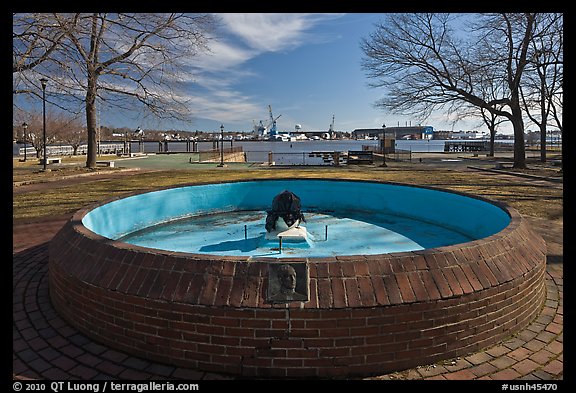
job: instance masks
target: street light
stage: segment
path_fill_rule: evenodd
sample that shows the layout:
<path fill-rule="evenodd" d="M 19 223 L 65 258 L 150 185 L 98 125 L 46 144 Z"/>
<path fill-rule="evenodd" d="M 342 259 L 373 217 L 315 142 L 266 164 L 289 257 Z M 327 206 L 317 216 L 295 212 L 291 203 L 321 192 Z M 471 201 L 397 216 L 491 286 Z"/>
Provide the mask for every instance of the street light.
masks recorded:
<path fill-rule="evenodd" d="M 221 144 L 220 149 L 221 161 L 218 167 L 225 167 L 226 165 L 224 163 L 223 147 L 224 139 L 224 128 L 223 123 L 220 127 L 221 133 Z"/>
<path fill-rule="evenodd" d="M 382 126 L 383 130 L 382 135 L 382 154 L 383 160 L 381 166 L 382 167 L 387 167 L 385 155 L 385 130 L 386 126 L 384 123 Z"/>
<path fill-rule="evenodd" d="M 22 125 L 23 131 L 24 149 L 24 162 L 26 162 L 27 158 L 27 131 L 28 125 L 25 121 Z"/>
<path fill-rule="evenodd" d="M 43 157 L 44 155 L 43 166 L 43 170 L 46 171 L 47 159 L 47 151 L 46 130 L 46 120 L 45 99 L 45 91 L 48 80 L 45 78 L 41 78 L 40 81 L 42 86 L 43 94 L 43 146 L 44 152 Z"/>
<path fill-rule="evenodd" d="M 140 153 L 144 153 L 143 136 L 143 131 L 140 126 L 139 126 L 137 130 L 135 132 L 139 137 L 139 151 Z"/>

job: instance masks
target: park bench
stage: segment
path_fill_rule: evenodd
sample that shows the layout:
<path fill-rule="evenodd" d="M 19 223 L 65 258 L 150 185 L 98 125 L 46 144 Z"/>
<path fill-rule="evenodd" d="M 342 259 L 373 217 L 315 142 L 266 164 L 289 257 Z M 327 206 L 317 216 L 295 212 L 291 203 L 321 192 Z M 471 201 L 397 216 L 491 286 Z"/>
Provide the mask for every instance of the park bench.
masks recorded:
<path fill-rule="evenodd" d="M 96 161 L 96 165 L 98 166 L 102 166 L 113 167 L 115 166 L 115 162 L 113 161 Z"/>
<path fill-rule="evenodd" d="M 371 151 L 348 151 L 348 157 L 347 164 L 373 164 L 373 152 Z"/>
<path fill-rule="evenodd" d="M 46 161 L 46 164 L 61 164 L 62 162 L 62 158 L 60 157 L 48 157 Z M 44 164 L 44 159 L 41 159 L 40 162 L 42 164 Z"/>

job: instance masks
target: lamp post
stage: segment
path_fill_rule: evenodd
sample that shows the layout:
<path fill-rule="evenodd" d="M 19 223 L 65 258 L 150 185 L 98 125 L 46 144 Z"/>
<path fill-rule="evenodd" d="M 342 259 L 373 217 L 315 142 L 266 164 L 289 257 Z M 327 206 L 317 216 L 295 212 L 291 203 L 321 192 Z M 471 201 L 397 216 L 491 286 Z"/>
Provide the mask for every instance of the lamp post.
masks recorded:
<path fill-rule="evenodd" d="M 27 158 L 27 131 L 28 125 L 25 121 L 22 125 L 23 131 L 24 149 L 24 162 L 26 162 Z"/>
<path fill-rule="evenodd" d="M 139 137 L 139 151 L 140 153 L 144 153 L 143 136 L 143 131 L 139 126 L 137 130 L 135 132 Z"/>
<path fill-rule="evenodd" d="M 40 81 L 42 86 L 43 94 L 43 152 L 44 150 L 43 157 L 43 170 L 46 171 L 47 161 L 47 151 L 46 130 L 46 120 L 45 99 L 45 91 L 48 80 L 45 78 L 41 78 Z"/>
<path fill-rule="evenodd" d="M 219 165 L 217 166 L 220 167 L 224 167 L 226 166 L 224 163 L 223 145 L 224 141 L 224 128 L 223 123 L 220 127 L 221 133 L 220 137 L 221 141 L 220 152 L 221 160 Z"/>
<path fill-rule="evenodd" d="M 385 130 L 386 126 L 384 123 L 382 126 L 383 130 L 382 135 L 382 154 L 383 160 L 381 166 L 382 167 L 387 167 L 385 153 Z"/>

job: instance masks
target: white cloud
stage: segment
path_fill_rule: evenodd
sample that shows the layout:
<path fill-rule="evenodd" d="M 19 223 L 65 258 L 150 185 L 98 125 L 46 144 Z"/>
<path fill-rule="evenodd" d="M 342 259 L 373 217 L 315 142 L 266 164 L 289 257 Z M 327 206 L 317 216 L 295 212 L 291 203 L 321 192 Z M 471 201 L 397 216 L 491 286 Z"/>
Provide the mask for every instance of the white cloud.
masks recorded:
<path fill-rule="evenodd" d="M 232 14 L 219 14 L 228 30 L 243 40 L 248 46 L 261 52 L 276 52 L 296 47 L 305 42 L 311 42 L 308 40 L 320 39 L 320 37 L 309 36 L 307 32 L 317 24 L 323 21 L 336 18 L 341 16 L 341 14 L 290 14 L 282 13 L 276 14 L 254 13 L 245 14 L 236 13 Z"/>
<path fill-rule="evenodd" d="M 210 96 L 201 96 L 191 97 L 191 105 L 195 114 L 203 118 L 211 119 L 223 122 L 236 122 L 245 120 L 255 113 L 261 112 L 261 108 L 242 95 L 232 91 L 228 91 Z"/>
<path fill-rule="evenodd" d="M 252 49 L 242 48 L 229 42 L 219 41 L 212 41 L 210 44 L 210 52 L 206 53 L 202 53 L 195 57 L 193 63 L 193 67 L 212 72 L 221 71 L 240 66 L 240 65 L 257 55 L 258 53 Z"/>
<path fill-rule="evenodd" d="M 293 49 L 301 45 L 324 41 L 328 38 L 310 33 L 319 23 L 343 16 L 339 14 L 244 14 L 218 14 L 223 23 L 224 33 L 222 37 L 210 42 L 210 53 L 203 53 L 194 58 L 191 67 L 195 76 L 193 82 L 204 89 L 200 95 L 193 86 L 189 98 L 197 116 L 220 121 L 250 121 L 264 111 L 254 97 L 243 96 L 234 86 L 240 80 L 255 76 L 253 72 L 243 67 L 247 61 L 264 53 L 281 51 Z"/>

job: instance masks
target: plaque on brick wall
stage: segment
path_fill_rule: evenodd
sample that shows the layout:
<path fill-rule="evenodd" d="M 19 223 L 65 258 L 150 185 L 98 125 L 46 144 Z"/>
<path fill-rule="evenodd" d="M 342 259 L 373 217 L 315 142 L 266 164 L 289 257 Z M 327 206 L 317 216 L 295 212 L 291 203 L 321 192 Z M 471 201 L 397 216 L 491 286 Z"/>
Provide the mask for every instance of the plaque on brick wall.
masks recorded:
<path fill-rule="evenodd" d="M 285 303 L 295 301 L 299 301 L 304 302 L 309 300 L 309 284 L 308 267 L 306 263 L 284 263 L 279 262 L 269 264 L 268 275 L 268 280 L 267 301 L 274 303 Z"/>

